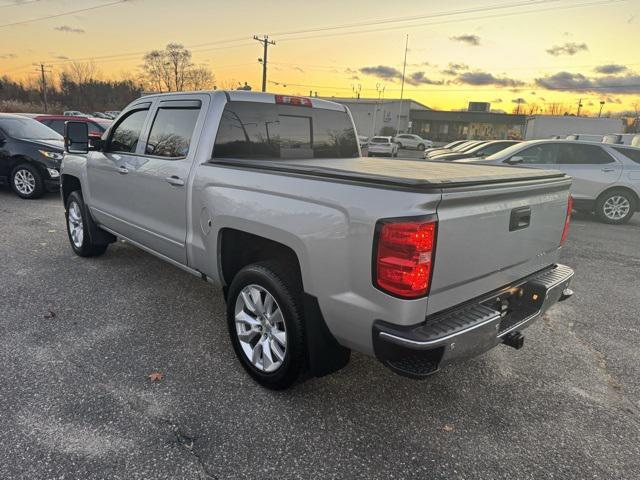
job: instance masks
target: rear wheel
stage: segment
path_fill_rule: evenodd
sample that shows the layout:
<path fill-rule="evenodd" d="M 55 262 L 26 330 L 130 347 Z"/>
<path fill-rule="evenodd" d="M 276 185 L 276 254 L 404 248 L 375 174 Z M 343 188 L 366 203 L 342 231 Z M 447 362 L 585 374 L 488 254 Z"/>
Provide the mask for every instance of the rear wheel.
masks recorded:
<path fill-rule="evenodd" d="M 596 212 L 599 218 L 606 223 L 613 224 L 623 224 L 628 222 L 635 213 L 637 206 L 636 199 L 634 195 L 627 191 L 622 189 L 613 189 L 603 194 L 596 202 Z"/>
<path fill-rule="evenodd" d="M 106 250 L 109 244 L 98 244 L 93 241 L 89 233 L 90 228 L 94 226 L 86 208 L 80 191 L 74 191 L 69 196 L 67 200 L 65 213 L 66 217 L 67 231 L 70 243 L 73 250 L 77 255 L 84 257 L 101 256 Z"/>
<path fill-rule="evenodd" d="M 254 264 L 243 268 L 234 278 L 229 288 L 227 303 L 227 318 L 230 337 L 237 356 L 245 370 L 259 383 L 266 388 L 277 390 L 286 389 L 298 380 L 306 366 L 306 347 L 304 336 L 301 295 L 302 290 L 298 274 L 275 261 Z"/>
<path fill-rule="evenodd" d="M 34 199 L 42 196 L 44 192 L 44 183 L 41 173 L 34 166 L 27 164 L 22 164 L 15 167 L 11 174 L 11 186 L 15 193 L 22 198 L 27 199 Z"/>

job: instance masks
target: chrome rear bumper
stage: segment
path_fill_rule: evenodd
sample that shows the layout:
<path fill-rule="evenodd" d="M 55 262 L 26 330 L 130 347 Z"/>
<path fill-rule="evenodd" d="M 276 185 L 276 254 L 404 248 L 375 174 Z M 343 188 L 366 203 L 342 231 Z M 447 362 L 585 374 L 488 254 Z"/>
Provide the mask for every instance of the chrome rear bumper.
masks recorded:
<path fill-rule="evenodd" d="M 563 265 L 556 265 L 506 287 L 428 318 L 423 323 L 409 327 L 403 327 L 376 320 L 373 329 L 373 343 L 376 356 L 386 365 L 397 373 L 416 378 L 421 378 L 436 372 L 441 367 L 454 361 L 476 356 L 502 343 L 519 348 L 523 340 L 514 341 L 514 337 L 538 318 L 555 303 L 568 298 L 574 293 L 568 288 L 574 273 L 571 268 Z"/>

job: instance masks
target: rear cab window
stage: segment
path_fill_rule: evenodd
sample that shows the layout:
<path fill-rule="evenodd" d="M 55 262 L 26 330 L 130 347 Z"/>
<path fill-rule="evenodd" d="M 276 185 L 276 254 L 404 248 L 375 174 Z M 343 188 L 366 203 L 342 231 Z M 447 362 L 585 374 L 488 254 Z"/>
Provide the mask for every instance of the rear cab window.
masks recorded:
<path fill-rule="evenodd" d="M 359 156 L 357 137 L 349 115 L 342 111 L 281 104 L 238 101 L 230 101 L 225 106 L 216 137 L 213 154 L 213 158 L 224 158 L 266 160 L 329 158 L 350 158 Z"/>

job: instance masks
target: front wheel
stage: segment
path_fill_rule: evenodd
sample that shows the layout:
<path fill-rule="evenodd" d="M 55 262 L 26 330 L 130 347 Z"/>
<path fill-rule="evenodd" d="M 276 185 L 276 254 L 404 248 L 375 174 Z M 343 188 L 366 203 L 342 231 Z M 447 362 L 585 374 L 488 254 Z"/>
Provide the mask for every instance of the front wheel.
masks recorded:
<path fill-rule="evenodd" d="M 417 148 L 420 151 L 424 151 L 425 149 L 425 145 L 423 144 L 419 144 Z"/>
<path fill-rule="evenodd" d="M 598 216 L 603 222 L 611 224 L 624 224 L 628 222 L 634 214 L 637 208 L 636 199 L 633 195 L 625 190 L 619 189 L 614 189 L 602 195 L 596 203 L 596 212 Z"/>
<path fill-rule="evenodd" d="M 106 251 L 108 244 L 98 244 L 93 241 L 89 233 L 89 229 L 93 220 L 88 216 L 88 212 L 85 206 L 82 195 L 79 191 L 74 191 L 69 196 L 66 203 L 66 210 L 65 214 L 66 218 L 67 231 L 70 243 L 74 253 L 82 257 L 100 256 Z"/>
<path fill-rule="evenodd" d="M 38 169 L 31 165 L 27 164 L 22 164 L 15 167 L 11 174 L 11 186 L 15 193 L 22 198 L 27 199 L 32 199 L 41 197 L 44 192 L 44 182 L 41 174 Z"/>
<path fill-rule="evenodd" d="M 288 388 L 298 380 L 305 368 L 307 355 L 304 334 L 301 297 L 302 291 L 298 273 L 290 270 L 279 262 L 263 262 L 244 267 L 234 278 L 229 288 L 227 303 L 227 319 L 230 338 L 236 354 L 245 370 L 260 384 L 268 389 L 279 390 Z"/>

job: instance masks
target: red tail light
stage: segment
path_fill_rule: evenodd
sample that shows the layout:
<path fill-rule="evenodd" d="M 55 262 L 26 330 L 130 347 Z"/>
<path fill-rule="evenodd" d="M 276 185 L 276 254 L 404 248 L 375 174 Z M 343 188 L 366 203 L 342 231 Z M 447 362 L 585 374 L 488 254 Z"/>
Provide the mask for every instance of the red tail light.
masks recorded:
<path fill-rule="evenodd" d="M 404 298 L 417 298 L 428 294 L 431 279 L 437 222 L 433 220 L 417 220 L 413 221 L 397 220 L 383 220 L 378 223 L 377 232 L 377 243 L 374 261 L 374 283 L 376 287 L 388 293 Z"/>
<path fill-rule="evenodd" d="M 573 207 L 573 199 L 571 195 L 569 195 L 568 200 L 567 212 L 566 215 L 565 222 L 560 244 L 564 245 L 567 239 L 569 231 L 570 219 Z"/>
<path fill-rule="evenodd" d="M 309 98 L 292 96 L 280 95 L 275 95 L 275 104 L 285 104 L 297 106 L 312 107 L 312 103 Z"/>

